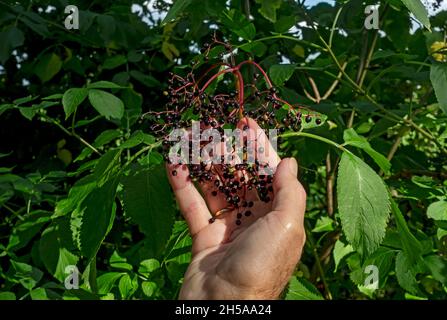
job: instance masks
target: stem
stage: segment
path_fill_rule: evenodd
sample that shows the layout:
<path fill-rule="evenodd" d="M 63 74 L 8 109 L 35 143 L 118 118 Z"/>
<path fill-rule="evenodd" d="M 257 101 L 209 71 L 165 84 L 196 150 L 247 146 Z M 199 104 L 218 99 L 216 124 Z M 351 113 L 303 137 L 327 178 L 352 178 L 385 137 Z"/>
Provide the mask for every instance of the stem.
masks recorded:
<path fill-rule="evenodd" d="M 327 204 L 328 216 L 332 216 L 334 212 L 333 198 L 333 185 L 334 181 L 333 180 L 331 160 L 330 152 L 329 150 L 326 159 L 326 179 L 327 199 Z"/>
<path fill-rule="evenodd" d="M 303 137 L 307 137 L 316 140 L 318 140 L 325 143 L 335 147 L 340 150 L 347 153 L 352 154 L 350 151 L 343 146 L 329 139 L 316 135 L 304 132 L 292 132 L 290 133 L 286 133 L 280 136 L 284 138 L 293 137 L 298 137 L 302 136 Z"/>
<path fill-rule="evenodd" d="M 244 81 L 242 75 L 239 70 L 240 69 L 236 69 L 233 73 L 236 75 L 237 79 L 238 91 L 239 109 L 239 113 L 241 118 L 243 117 L 244 103 Z"/>
<path fill-rule="evenodd" d="M 255 66 L 262 74 L 264 78 L 267 83 L 269 88 L 273 87 L 273 85 L 269 77 L 266 72 L 265 72 L 261 66 L 252 60 L 247 60 L 242 62 L 235 68 L 239 68 L 238 69 L 245 64 L 251 64 Z"/>
<path fill-rule="evenodd" d="M 317 267 L 320 274 L 321 281 L 323 282 L 325 294 L 327 299 L 332 300 L 332 295 L 329 288 L 326 280 L 325 275 L 320 259 L 315 243 L 312 233 L 309 230 L 311 229 L 308 221 L 306 221 L 306 233 L 308 241 L 315 259 L 315 263 Z"/>
<path fill-rule="evenodd" d="M 221 71 L 211 77 L 204 85 L 200 91 L 202 94 L 210 84 L 216 79 L 220 76 L 227 73 L 232 73 L 236 70 L 237 67 L 233 68 L 229 68 Z"/>
<path fill-rule="evenodd" d="M 87 147 L 91 149 L 91 150 L 99 155 L 101 155 L 101 153 L 93 146 L 85 140 L 80 136 L 74 132 L 74 130 L 71 132 L 64 127 L 57 121 L 50 117 L 45 115 L 46 114 L 40 114 L 40 116 L 47 120 L 55 125 L 65 133 L 68 135 L 73 137 L 77 139 Z"/>
<path fill-rule="evenodd" d="M 331 30 L 329 41 L 329 46 L 332 47 L 332 43 L 335 30 L 338 20 L 343 8 L 343 4 L 338 10 L 335 17 Z"/>
<path fill-rule="evenodd" d="M 299 39 L 295 37 L 279 34 L 277 35 L 264 37 L 248 42 L 249 43 L 254 43 L 259 42 L 276 39 L 283 39 L 301 43 L 310 47 L 324 51 L 326 51 L 326 49 L 317 44 L 303 40 Z M 246 44 L 246 43 L 235 47 L 239 48 Z"/>

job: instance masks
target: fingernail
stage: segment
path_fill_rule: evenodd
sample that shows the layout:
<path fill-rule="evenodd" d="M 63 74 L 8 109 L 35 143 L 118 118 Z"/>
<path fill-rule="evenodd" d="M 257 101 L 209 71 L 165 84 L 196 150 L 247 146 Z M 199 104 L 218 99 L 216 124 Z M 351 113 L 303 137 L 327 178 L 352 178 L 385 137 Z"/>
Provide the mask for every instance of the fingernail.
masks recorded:
<path fill-rule="evenodd" d="M 298 172 L 298 165 L 296 159 L 292 157 L 293 158 L 289 158 L 288 161 L 289 169 L 292 175 L 297 176 Z"/>

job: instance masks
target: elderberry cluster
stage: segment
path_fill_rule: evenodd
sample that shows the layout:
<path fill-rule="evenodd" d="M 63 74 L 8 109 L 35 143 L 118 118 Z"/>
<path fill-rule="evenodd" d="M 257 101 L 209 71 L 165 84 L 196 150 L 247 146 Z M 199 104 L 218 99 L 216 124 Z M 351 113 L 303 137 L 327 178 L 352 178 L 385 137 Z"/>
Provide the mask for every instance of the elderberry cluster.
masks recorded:
<path fill-rule="evenodd" d="M 273 177 L 275 168 L 271 168 L 266 160 L 257 158 L 252 162 L 248 161 L 249 154 L 262 155 L 269 146 L 259 145 L 256 137 L 254 141 L 255 151 L 244 133 L 249 131 L 248 120 L 242 128 L 242 153 L 236 154 L 233 137 L 227 137 L 225 129 L 236 127 L 241 120 L 251 118 L 263 129 L 276 129 L 280 135 L 287 130 L 300 130 L 304 124 L 313 121 L 319 126 L 322 119 L 309 113 L 301 113 L 302 107 L 295 107 L 278 97 L 278 92 L 262 68 L 251 59 L 238 62 L 231 45 L 213 38 L 213 44 L 205 44 L 202 49 L 200 59 L 194 61 L 192 70 L 185 75 L 170 73 L 168 82 L 169 86 L 164 93 L 168 100 L 165 111 L 148 112 L 151 133 L 159 136 L 163 141 L 163 152 L 165 159 L 174 169 L 170 172 L 175 177 L 179 170 L 189 170 L 189 177 L 192 181 L 207 185 L 211 196 L 224 198 L 228 206 L 216 213 L 210 221 L 212 222 L 225 212 L 236 212 L 236 224 L 240 226 L 242 218 L 251 216 L 254 202 L 248 199 L 248 194 L 255 195 L 260 201 L 268 203 L 273 199 Z M 219 148 L 211 150 L 209 158 L 199 157 L 198 162 L 191 163 L 193 141 L 199 141 L 200 156 L 209 142 L 214 140 L 213 135 L 206 141 L 200 141 L 203 132 L 213 128 L 219 135 L 220 141 L 213 141 L 221 144 L 226 153 Z M 181 139 L 171 141 L 170 134 L 173 129 L 186 129 L 188 149 L 187 159 L 173 160 L 169 152 Z M 256 71 L 252 79 L 245 81 L 240 70 L 245 65 L 251 65 Z M 199 123 L 199 132 L 190 132 L 193 122 Z M 216 61 L 212 51 L 221 48 Z M 219 164 L 211 159 L 220 159 Z"/>

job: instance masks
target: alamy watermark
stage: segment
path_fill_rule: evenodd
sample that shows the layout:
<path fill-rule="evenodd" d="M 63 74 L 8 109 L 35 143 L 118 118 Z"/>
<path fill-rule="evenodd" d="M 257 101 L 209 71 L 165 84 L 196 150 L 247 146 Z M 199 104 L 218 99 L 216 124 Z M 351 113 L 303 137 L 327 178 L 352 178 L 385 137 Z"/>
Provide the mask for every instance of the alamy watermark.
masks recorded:
<path fill-rule="evenodd" d="M 64 22 L 64 24 L 65 28 L 69 30 L 74 29 L 79 30 L 79 9 L 74 5 L 67 5 L 64 10 L 65 14 L 69 14 L 66 18 Z"/>
<path fill-rule="evenodd" d="M 365 29 L 369 30 L 373 29 L 378 30 L 379 28 L 379 22 L 380 18 L 379 13 L 379 5 L 368 5 L 367 7 L 366 5 L 364 12 L 367 16 L 365 19 L 364 24 Z"/>

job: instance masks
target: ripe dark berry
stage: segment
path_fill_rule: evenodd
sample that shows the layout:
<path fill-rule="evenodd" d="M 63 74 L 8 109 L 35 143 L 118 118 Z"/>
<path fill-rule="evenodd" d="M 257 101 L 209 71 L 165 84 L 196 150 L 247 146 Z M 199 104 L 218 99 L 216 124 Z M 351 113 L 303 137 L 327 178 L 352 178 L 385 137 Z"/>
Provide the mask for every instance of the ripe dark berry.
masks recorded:
<path fill-rule="evenodd" d="M 217 191 L 212 191 L 212 196 L 217 196 Z"/>
<path fill-rule="evenodd" d="M 175 170 L 172 171 L 172 176 L 177 176 L 177 171 Z"/>
<path fill-rule="evenodd" d="M 248 210 L 248 211 L 245 212 L 245 216 L 247 216 L 247 217 L 251 215 L 252 213 L 252 212 Z"/>
<path fill-rule="evenodd" d="M 320 118 L 317 118 L 316 120 L 316 124 L 319 125 L 321 125 L 322 121 Z"/>
<path fill-rule="evenodd" d="M 240 213 L 237 214 L 237 219 L 241 219 L 242 218 L 242 214 Z"/>
<path fill-rule="evenodd" d="M 309 123 L 312 121 L 312 118 L 309 114 L 308 116 L 306 116 L 305 120 L 308 124 Z"/>
<path fill-rule="evenodd" d="M 237 226 L 241 225 L 241 220 L 236 220 L 236 225 L 239 225 Z"/>

